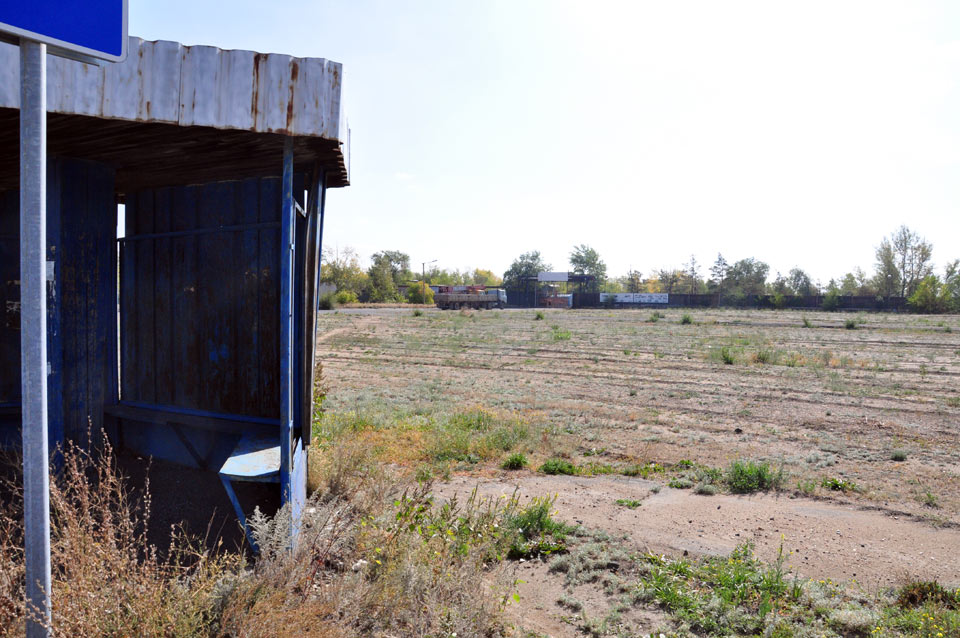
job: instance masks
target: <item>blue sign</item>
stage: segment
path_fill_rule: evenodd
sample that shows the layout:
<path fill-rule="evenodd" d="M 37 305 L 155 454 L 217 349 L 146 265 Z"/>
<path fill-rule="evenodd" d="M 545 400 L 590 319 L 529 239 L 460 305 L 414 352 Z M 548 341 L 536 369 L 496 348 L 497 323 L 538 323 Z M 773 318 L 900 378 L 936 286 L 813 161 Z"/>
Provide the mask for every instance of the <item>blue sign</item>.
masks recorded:
<path fill-rule="evenodd" d="M 127 49 L 127 0 L 4 0 L 0 5 L 0 32 L 48 44 L 52 47 L 51 53 L 68 52 L 111 61 L 120 61 L 125 57 Z"/>

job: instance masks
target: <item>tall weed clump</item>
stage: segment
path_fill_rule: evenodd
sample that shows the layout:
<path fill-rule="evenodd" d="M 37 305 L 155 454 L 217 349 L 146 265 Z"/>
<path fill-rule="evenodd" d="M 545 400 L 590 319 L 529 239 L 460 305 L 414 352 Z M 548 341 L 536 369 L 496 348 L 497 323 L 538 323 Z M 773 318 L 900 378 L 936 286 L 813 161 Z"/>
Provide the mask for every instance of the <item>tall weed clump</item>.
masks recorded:
<path fill-rule="evenodd" d="M 146 541 L 150 515 L 150 497 L 134 498 L 115 466 L 115 459 L 109 444 L 92 454 L 69 442 L 63 454 L 63 470 L 50 479 L 51 564 L 52 568 L 52 636 L 207 636 L 217 632 L 219 612 L 224 596 L 223 578 L 243 566 L 241 556 L 208 551 L 182 533 L 173 532 L 166 557 L 161 558 L 156 548 Z M 0 512 L 0 636 L 22 635 L 26 617 L 38 618 L 36 611 L 24 608 L 21 493 L 19 477 L 6 485 L 16 496 Z"/>

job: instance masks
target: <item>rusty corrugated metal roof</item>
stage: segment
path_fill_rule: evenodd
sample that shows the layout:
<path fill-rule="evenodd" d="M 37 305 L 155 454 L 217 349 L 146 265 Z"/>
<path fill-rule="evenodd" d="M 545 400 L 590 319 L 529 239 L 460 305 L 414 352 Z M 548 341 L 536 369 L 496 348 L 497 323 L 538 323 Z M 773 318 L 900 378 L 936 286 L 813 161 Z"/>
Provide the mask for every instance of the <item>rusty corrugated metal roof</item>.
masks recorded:
<path fill-rule="evenodd" d="M 279 54 L 265 54 L 241 50 L 224 50 L 208 46 L 186 46 L 170 41 L 146 41 L 131 36 L 126 61 L 99 66 L 48 56 L 48 112 L 148 123 L 163 123 L 322 138 L 348 144 L 348 131 L 341 108 L 341 67 L 339 63 L 318 58 L 300 58 Z M 0 107 L 19 108 L 19 54 L 17 46 L 0 43 Z"/>

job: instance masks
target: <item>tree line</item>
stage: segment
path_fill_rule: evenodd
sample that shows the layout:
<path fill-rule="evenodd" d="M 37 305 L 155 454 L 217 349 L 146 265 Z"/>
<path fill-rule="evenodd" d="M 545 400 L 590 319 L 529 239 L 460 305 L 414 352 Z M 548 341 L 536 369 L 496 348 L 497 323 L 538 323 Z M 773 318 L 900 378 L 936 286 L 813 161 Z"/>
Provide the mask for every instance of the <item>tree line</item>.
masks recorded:
<path fill-rule="evenodd" d="M 569 256 L 569 271 L 579 275 L 591 275 L 594 280 L 584 289 L 588 292 L 631 292 L 716 294 L 727 303 L 735 305 L 760 295 L 772 295 L 776 300 L 792 296 L 825 295 L 825 305 L 841 296 L 872 296 L 884 301 L 896 296 L 906 299 L 913 310 L 927 313 L 960 312 L 960 260 L 949 261 L 940 273 L 934 272 L 932 244 L 905 225 L 882 239 L 875 251 L 875 261 L 871 274 L 859 268 L 823 283 L 815 280 L 798 265 L 784 274 L 777 272 L 771 277 L 769 264 L 751 257 L 729 262 L 721 253 L 709 267 L 705 267 L 692 256 L 683 266 L 652 269 L 646 276 L 634 268 L 619 276 L 608 276 L 606 264 L 596 250 L 584 244 L 574 246 Z M 355 250 L 324 249 L 321 267 L 321 282 L 336 286 L 338 302 L 397 302 L 432 303 L 432 293 L 423 287 L 410 284 L 423 282 L 427 285 L 482 285 L 517 290 L 527 289 L 539 272 L 553 271 L 553 266 L 544 260 L 539 251 L 531 251 L 518 256 L 501 277 L 486 269 L 446 270 L 432 264 L 418 272 L 412 268 L 409 256 L 397 249 L 373 253 L 370 267 L 364 269 Z"/>
<path fill-rule="evenodd" d="M 733 305 L 761 295 L 770 295 L 780 300 L 790 296 L 825 295 L 824 303 L 827 308 L 841 296 L 872 296 L 884 301 L 896 296 L 906 299 L 913 310 L 927 313 L 960 312 L 960 260 L 955 259 L 945 265 L 941 274 L 935 273 L 932 258 L 933 248 L 930 242 L 905 226 L 901 226 L 876 247 L 873 272 L 869 274 L 860 268 L 831 279 L 825 284 L 815 280 L 800 267 L 795 267 L 785 274 L 778 272 L 771 278 L 769 265 L 752 257 L 730 262 L 721 253 L 705 271 L 693 255 L 681 268 L 671 267 L 654 269 L 645 278 L 640 271 L 632 269 L 622 276 L 608 277 L 606 265 L 596 250 L 586 245 L 575 246 L 569 256 L 570 272 L 581 275 L 592 275 L 595 279 L 585 288 L 589 292 L 630 292 L 715 294 Z M 538 251 L 531 251 L 516 258 L 504 274 L 503 283 L 509 289 L 524 289 L 537 272 L 553 271 L 551 264 L 545 262 Z"/>
<path fill-rule="evenodd" d="M 320 282 L 336 286 L 335 298 L 340 303 L 362 302 L 383 303 L 407 301 L 413 303 L 432 303 L 432 291 L 413 284 L 424 282 L 428 285 L 482 285 L 498 288 L 503 281 L 491 271 L 478 268 L 461 271 L 443 269 L 431 264 L 423 273 L 412 270 L 409 255 L 397 250 L 387 250 L 374 253 L 371 257 L 371 265 L 365 270 L 361 265 L 359 256 L 354 249 L 348 247 L 343 249 L 324 249 L 321 263 Z M 405 288 L 406 295 L 400 295 Z"/>

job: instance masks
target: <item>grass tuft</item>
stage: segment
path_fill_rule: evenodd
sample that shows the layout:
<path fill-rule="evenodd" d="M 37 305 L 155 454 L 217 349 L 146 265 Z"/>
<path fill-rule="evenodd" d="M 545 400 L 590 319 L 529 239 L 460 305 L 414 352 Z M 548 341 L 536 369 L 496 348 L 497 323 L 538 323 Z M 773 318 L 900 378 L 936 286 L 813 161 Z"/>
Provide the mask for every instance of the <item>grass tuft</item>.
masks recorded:
<path fill-rule="evenodd" d="M 544 462 L 539 468 L 539 472 L 551 475 L 576 475 L 579 469 L 572 463 L 566 460 L 557 458 L 551 458 Z"/>
<path fill-rule="evenodd" d="M 502 469 L 509 470 L 520 470 L 524 468 L 528 465 L 528 461 L 525 455 L 521 453 L 513 453 L 505 459 L 501 465 Z"/>
<path fill-rule="evenodd" d="M 727 470 L 725 477 L 725 481 L 732 493 L 749 493 L 779 489 L 782 485 L 785 478 L 783 468 L 773 469 L 767 462 L 760 463 L 752 461 L 737 460 L 732 463 Z"/>

